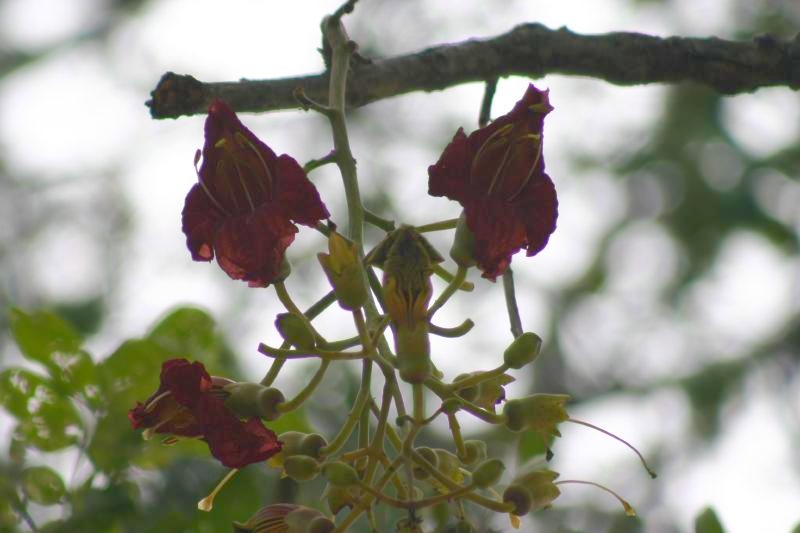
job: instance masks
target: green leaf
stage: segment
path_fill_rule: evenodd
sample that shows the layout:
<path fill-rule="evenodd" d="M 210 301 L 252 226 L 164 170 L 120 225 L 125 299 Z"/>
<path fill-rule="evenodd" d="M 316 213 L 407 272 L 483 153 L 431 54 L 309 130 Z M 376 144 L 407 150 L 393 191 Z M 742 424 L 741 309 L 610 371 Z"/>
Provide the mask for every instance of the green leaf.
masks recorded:
<path fill-rule="evenodd" d="M 63 481 L 58 473 L 48 467 L 42 466 L 26 468 L 22 473 L 22 486 L 29 499 L 37 503 L 44 505 L 51 505 L 59 502 L 66 492 L 66 488 Z"/>
<path fill-rule="evenodd" d="M 220 361 L 220 352 L 225 347 L 219 336 L 214 320 L 208 313 L 200 309 L 191 307 L 181 307 L 171 312 L 157 324 L 153 327 L 147 338 L 156 344 L 172 357 L 182 357 L 203 362 L 210 371 L 217 371 Z"/>
<path fill-rule="evenodd" d="M 695 520 L 695 533 L 726 533 L 715 511 L 712 508 L 708 507 L 698 514 Z"/>
<path fill-rule="evenodd" d="M 76 443 L 82 433 L 82 423 L 72 403 L 57 391 L 50 380 L 27 370 L 11 368 L 0 373 L 0 402 L 19 422 L 15 430 L 13 438 L 44 451 L 55 451 Z"/>
<path fill-rule="evenodd" d="M 141 434 L 133 430 L 127 417 L 128 411 L 135 406 L 137 402 L 142 402 L 155 392 L 158 386 L 161 365 L 168 357 L 164 350 L 157 344 L 149 340 L 129 340 L 124 343 L 110 356 L 98 366 L 101 387 L 100 396 L 104 403 L 104 414 L 99 420 L 91 442 L 88 448 L 88 455 L 97 468 L 107 472 L 117 471 L 126 468 L 134 458 L 141 454 L 143 445 Z"/>
<path fill-rule="evenodd" d="M 30 315 L 18 310 L 13 310 L 11 314 L 11 327 L 15 340 L 26 357 L 41 364 L 46 368 L 53 379 L 53 388 L 65 395 L 85 392 L 88 386 L 95 383 L 95 366 L 91 356 L 80 348 L 82 340 L 79 334 L 66 322 L 57 315 L 47 312 L 40 312 Z"/>
<path fill-rule="evenodd" d="M 98 366 L 102 395 L 106 402 L 106 409 L 110 412 L 125 413 L 134 406 L 136 401 L 144 401 L 158 388 L 161 364 L 170 357 L 162 347 L 152 340 L 126 340 L 118 349 Z"/>
<path fill-rule="evenodd" d="M 83 393 L 91 401 L 96 400 L 97 387 L 89 387 L 96 384 L 97 378 L 96 366 L 90 355 L 82 350 L 74 352 L 55 352 L 51 357 L 50 362 L 46 365 L 56 388 L 63 391 L 67 394 Z"/>
<path fill-rule="evenodd" d="M 45 364 L 49 361 L 52 354 L 57 352 L 70 353 L 77 352 L 80 348 L 82 340 L 78 333 L 65 321 L 55 314 L 45 311 L 29 314 L 15 308 L 10 315 L 10 325 L 12 333 L 24 356 L 32 360 Z"/>

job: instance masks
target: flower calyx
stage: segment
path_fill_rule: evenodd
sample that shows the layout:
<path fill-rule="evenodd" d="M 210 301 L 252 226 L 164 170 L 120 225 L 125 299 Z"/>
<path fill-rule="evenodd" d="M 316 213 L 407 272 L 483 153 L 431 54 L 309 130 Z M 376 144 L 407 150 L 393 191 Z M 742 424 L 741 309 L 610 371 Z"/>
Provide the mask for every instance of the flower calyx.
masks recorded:
<path fill-rule="evenodd" d="M 355 244 L 344 237 L 333 227 L 328 238 L 329 254 L 321 253 L 317 254 L 318 259 L 340 305 L 343 309 L 352 311 L 363 306 L 368 296 L 364 283 L 364 272 L 362 262 Z"/>
<path fill-rule="evenodd" d="M 508 429 L 517 432 L 525 430 L 530 430 L 536 433 L 547 443 L 552 436 L 558 437 L 561 435 L 557 428 L 558 424 L 570 418 L 564 406 L 571 396 L 560 394 L 535 394 L 524 398 L 507 401 L 504 406 L 503 413 L 506 419 L 505 424 Z"/>

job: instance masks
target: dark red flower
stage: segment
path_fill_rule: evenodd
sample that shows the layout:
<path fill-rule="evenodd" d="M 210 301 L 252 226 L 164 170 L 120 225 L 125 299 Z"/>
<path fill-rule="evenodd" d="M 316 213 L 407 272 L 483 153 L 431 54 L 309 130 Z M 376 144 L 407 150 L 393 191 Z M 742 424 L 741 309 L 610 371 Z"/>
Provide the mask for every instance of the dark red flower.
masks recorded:
<path fill-rule="evenodd" d="M 467 136 L 459 129 L 437 163 L 429 167 L 429 195 L 444 196 L 463 204 L 467 226 L 475 238 L 474 258 L 485 277 L 493 280 L 508 268 L 513 254 L 524 248 L 530 257 L 543 249 L 555 228 L 557 215 L 557 198 L 553 183 L 544 171 L 542 127 L 545 115 L 552 110 L 548 100 L 548 92 L 529 86 L 524 96 L 509 113 Z"/>
<path fill-rule="evenodd" d="M 298 231 L 295 223 L 311 226 L 330 216 L 316 189 L 298 163 L 286 154 L 278 156 L 241 123 L 231 108 L 222 100 L 216 100 L 210 105 L 205 127 L 205 142 L 202 152 L 203 161 L 198 172 L 198 182 L 188 193 L 182 215 L 182 225 L 192 257 L 197 261 L 210 261 L 216 256 L 220 267 L 232 278 L 247 281 L 250 286 L 263 286 L 282 278 L 282 264 L 285 251 Z"/>
<path fill-rule="evenodd" d="M 206 441 L 213 456 L 229 468 L 240 468 L 255 462 L 263 461 L 281 451 L 281 444 L 274 432 L 265 427 L 256 416 L 243 422 L 225 406 L 223 386 L 233 382 L 225 378 L 211 377 L 200 362 L 191 363 L 184 359 L 171 359 L 162 364 L 159 389 L 143 404 L 139 403 L 129 411 L 128 416 L 134 429 L 144 428 L 148 432 L 200 438 Z"/>

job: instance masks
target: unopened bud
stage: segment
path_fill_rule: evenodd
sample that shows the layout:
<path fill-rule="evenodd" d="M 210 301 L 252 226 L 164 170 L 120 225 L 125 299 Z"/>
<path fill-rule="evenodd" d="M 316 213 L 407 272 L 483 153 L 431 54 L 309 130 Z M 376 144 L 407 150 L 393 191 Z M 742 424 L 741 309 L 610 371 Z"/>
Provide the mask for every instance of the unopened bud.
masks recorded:
<path fill-rule="evenodd" d="M 524 487 L 528 490 L 531 497 L 530 511 L 534 512 L 549 506 L 560 494 L 560 489 L 553 483 L 560 474 L 550 470 L 535 470 L 516 479 L 513 483 Z"/>
<path fill-rule="evenodd" d="M 319 253 L 318 259 L 333 289 L 340 306 L 347 310 L 353 310 L 363 306 L 368 297 L 364 283 L 363 267 L 355 244 L 344 237 L 334 230 L 330 233 L 328 242 L 329 254 Z"/>
<path fill-rule="evenodd" d="M 503 414 L 505 418 L 505 426 L 510 430 L 516 432 L 522 431 L 525 427 L 525 417 L 524 406 L 521 400 L 516 399 L 510 400 L 505 403 L 503 409 Z"/>
<path fill-rule="evenodd" d="M 500 479 L 505 469 L 503 462 L 498 459 L 488 459 L 478 465 L 473 472 L 472 481 L 478 488 L 487 488 L 496 484 Z"/>
<path fill-rule="evenodd" d="M 452 480 L 461 480 L 463 476 L 460 471 L 461 468 L 461 464 L 457 456 L 447 450 L 439 448 L 434 449 L 437 456 L 438 463 L 437 467 L 440 472 Z"/>
<path fill-rule="evenodd" d="M 476 265 L 475 252 L 476 247 L 474 234 L 469 228 L 466 221 L 466 213 L 462 211 L 457 224 L 453 243 L 449 253 L 451 257 L 460 267 L 471 267 Z"/>
<path fill-rule="evenodd" d="M 460 410 L 462 403 L 458 398 L 450 397 L 443 401 L 441 405 L 441 411 L 446 414 L 454 414 Z"/>
<path fill-rule="evenodd" d="M 471 402 L 477 398 L 479 390 L 478 389 L 478 385 L 471 385 L 458 389 L 458 394 L 465 400 Z M 475 371 L 471 373 L 464 373 L 457 375 L 453 381 L 455 383 L 459 382 L 458 381 L 466 379 L 476 374 Z"/>
<path fill-rule="evenodd" d="M 335 529 L 335 523 L 328 518 L 321 516 L 315 518 L 308 523 L 303 533 L 329 533 Z"/>
<path fill-rule="evenodd" d="M 466 456 L 462 459 L 465 464 L 470 465 L 484 460 L 488 456 L 487 446 L 484 441 L 476 440 L 467 440 L 463 442 L 466 453 Z"/>
<path fill-rule="evenodd" d="M 306 320 L 295 314 L 291 313 L 282 313 L 277 315 L 275 322 L 276 328 L 284 339 L 292 345 L 299 349 L 310 350 L 314 349 L 316 345 L 314 334 Z"/>
<path fill-rule="evenodd" d="M 536 358 L 541 348 L 542 340 L 536 334 L 529 332 L 525 332 L 514 340 L 504 352 L 504 362 L 509 368 L 516 369 L 521 369 Z"/>
<path fill-rule="evenodd" d="M 296 481 L 304 482 L 316 478 L 320 470 L 320 466 L 318 462 L 311 457 L 304 455 L 293 455 L 285 459 L 283 465 L 285 474 Z"/>
<path fill-rule="evenodd" d="M 428 447 L 423 446 L 415 449 L 429 464 L 430 462 L 435 469 L 438 464 L 438 457 L 434 450 Z M 416 479 L 423 480 L 428 479 L 430 475 L 427 470 L 420 466 L 414 465 L 412 469 L 413 474 Z"/>
<path fill-rule="evenodd" d="M 291 273 L 291 266 L 287 259 L 285 254 L 281 262 L 278 273 L 272 282 L 274 283 L 284 281 Z"/>
<path fill-rule="evenodd" d="M 302 506 L 297 506 L 297 508 L 288 513 L 284 519 L 284 523 L 287 533 L 327 533 L 333 530 L 335 527 L 332 521 L 326 517 L 318 510 Z M 265 531 L 272 531 L 268 527 Z M 274 529 L 280 530 L 278 527 Z"/>
<path fill-rule="evenodd" d="M 285 401 L 283 394 L 277 389 L 254 383 L 232 383 L 223 387 L 224 391 L 230 395 L 225 400 L 226 407 L 242 418 L 258 417 L 268 420 L 275 420 L 281 415 L 276 406 Z"/>
<path fill-rule="evenodd" d="M 535 394 L 528 397 L 509 401 L 505 403 L 503 413 L 506 418 L 506 427 L 513 431 L 531 430 L 539 434 L 546 443 L 551 436 L 561 436 L 556 426 L 569 418 L 564 406 L 569 399 L 569 395 L 553 394 Z"/>
<path fill-rule="evenodd" d="M 513 504 L 514 506 L 510 513 L 519 516 L 527 515 L 531 509 L 533 498 L 530 492 L 526 487 L 516 484 L 511 484 L 503 491 L 503 502 Z"/>
<path fill-rule="evenodd" d="M 461 519 L 455 524 L 452 529 L 453 533 L 475 533 L 476 531 L 475 527 L 470 522 L 465 519 Z"/>
<path fill-rule="evenodd" d="M 317 459 L 321 459 L 321 451 L 327 444 L 326 438 L 316 433 L 312 433 L 304 436 L 300 444 L 300 453 Z"/>
<path fill-rule="evenodd" d="M 327 479 L 331 485 L 345 487 L 355 485 L 360 481 L 357 473 L 353 467 L 341 461 L 334 461 L 325 464 L 322 468 L 322 473 Z"/>

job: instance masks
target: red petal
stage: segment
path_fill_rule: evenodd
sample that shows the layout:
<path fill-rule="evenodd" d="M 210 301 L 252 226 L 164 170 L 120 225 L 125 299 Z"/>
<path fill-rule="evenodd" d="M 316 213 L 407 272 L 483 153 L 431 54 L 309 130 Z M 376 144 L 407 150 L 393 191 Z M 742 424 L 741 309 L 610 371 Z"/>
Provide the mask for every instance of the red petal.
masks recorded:
<path fill-rule="evenodd" d="M 187 245 L 194 261 L 209 261 L 214 258 L 213 241 L 217 228 L 221 222 L 221 214 L 218 209 L 214 207 L 208 196 L 198 183 L 192 187 L 187 196 L 182 214 L 182 229 L 187 238 Z"/>
<path fill-rule="evenodd" d="M 463 202 L 465 190 L 468 186 L 470 165 L 472 156 L 468 140 L 462 128 L 459 128 L 450 144 L 446 147 L 437 163 L 429 167 L 429 194 L 433 196 L 445 196 L 453 200 Z"/>
<path fill-rule="evenodd" d="M 171 359 L 162 365 L 160 390 L 169 390 L 177 403 L 187 407 L 194 407 L 202 393 L 210 389 L 212 384 L 211 378 L 201 363 L 197 362 L 191 363 L 184 359 Z"/>
<path fill-rule="evenodd" d="M 298 223 L 310 226 L 315 225 L 318 221 L 328 218 L 330 214 L 321 199 L 317 190 L 295 159 L 283 153 L 277 160 L 277 178 L 278 182 L 275 199 L 286 211 L 291 219 Z"/>
<path fill-rule="evenodd" d="M 297 228 L 289 221 L 280 208 L 273 204 L 263 206 L 254 213 L 229 219 L 225 221 L 216 236 L 215 247 L 219 265 L 231 278 L 243 280 L 263 286 L 273 282 L 280 273 L 285 250 L 294 239 Z"/>
<path fill-rule="evenodd" d="M 556 191 L 554 185 L 547 174 L 543 174 L 531 183 L 523 190 L 518 199 L 516 210 L 526 229 L 526 255 L 531 256 L 535 255 L 545 247 L 551 234 L 555 231 L 558 212 L 558 203 Z"/>
<path fill-rule="evenodd" d="M 478 267 L 484 272 L 483 277 L 493 280 L 498 276 L 503 274 L 510 264 L 511 256 L 522 248 L 525 244 L 525 228 L 521 221 L 515 215 L 514 208 L 504 201 L 481 196 L 476 199 L 471 199 L 465 203 L 465 210 L 468 226 L 475 236 L 475 257 Z"/>
<path fill-rule="evenodd" d="M 221 400 L 212 396 L 206 395 L 201 405 L 205 424 L 204 429 L 204 437 L 213 456 L 226 466 L 232 468 L 241 468 L 255 462 L 263 461 L 276 454 L 281 450 L 281 444 L 274 432 L 265 427 L 258 418 L 250 418 L 247 422 L 243 422 L 230 413 L 224 406 Z"/>

